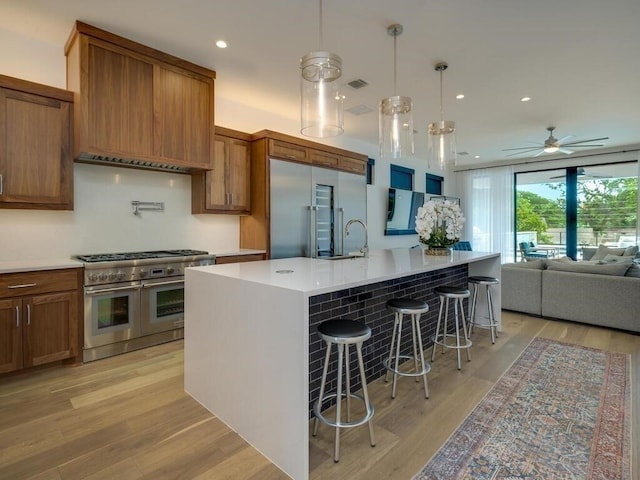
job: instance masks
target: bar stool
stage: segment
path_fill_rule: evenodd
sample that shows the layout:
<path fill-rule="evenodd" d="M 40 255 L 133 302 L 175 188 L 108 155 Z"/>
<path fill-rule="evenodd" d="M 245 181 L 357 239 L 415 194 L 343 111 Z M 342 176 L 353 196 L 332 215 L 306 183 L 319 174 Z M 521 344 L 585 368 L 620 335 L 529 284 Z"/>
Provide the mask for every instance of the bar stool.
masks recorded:
<path fill-rule="evenodd" d="M 473 328 L 476 323 L 475 319 L 477 304 L 478 291 L 481 286 L 485 287 L 489 320 L 489 324 L 477 324 L 483 327 L 489 327 L 491 334 L 492 343 L 494 344 L 497 337 L 497 330 L 498 324 L 495 320 L 491 290 L 491 285 L 497 285 L 500 283 L 498 278 L 487 276 L 472 276 L 468 278 L 468 282 L 473 286 L 473 293 L 469 317 L 469 334 L 473 334 Z"/>
<path fill-rule="evenodd" d="M 424 353 L 419 320 L 422 313 L 426 313 L 429 309 L 428 304 L 425 302 L 409 298 L 397 298 L 389 300 L 386 304 L 386 307 L 395 313 L 394 327 L 392 335 L 392 339 L 388 358 L 383 361 L 383 365 L 387 371 L 385 375 L 385 381 L 388 381 L 389 372 L 393 373 L 393 382 L 391 398 L 395 399 L 396 391 L 397 375 L 415 377 L 418 382 L 418 377 L 422 376 L 424 386 L 425 398 L 429 398 L 427 379 L 427 374 L 431 369 L 431 365 L 424 360 Z M 402 328 L 402 324 L 404 315 L 411 315 L 412 338 L 413 350 L 413 356 L 400 354 L 400 348 Z M 414 372 L 407 372 L 399 370 L 399 359 L 407 360 L 414 359 Z"/>
<path fill-rule="evenodd" d="M 374 408 L 369 399 L 362 355 L 362 343 L 370 338 L 372 333 L 370 327 L 362 323 L 348 320 L 337 319 L 323 322 L 318 326 L 318 334 L 326 343 L 327 347 L 318 401 L 313 404 L 313 410 L 315 417 L 314 423 L 313 436 L 317 436 L 318 420 L 335 428 L 334 457 L 334 462 L 339 462 L 340 429 L 359 426 L 368 422 L 371 447 L 375 446 L 375 441 L 372 420 L 374 413 Z M 362 396 L 351 392 L 351 384 L 349 364 L 349 345 L 356 345 L 357 355 L 363 394 Z M 337 376 L 337 393 L 325 394 L 326 377 L 330 360 L 331 348 L 332 344 L 336 344 L 338 353 Z M 357 398 L 363 401 L 366 411 L 365 416 L 352 421 L 350 412 L 351 398 Z M 336 398 L 336 411 L 335 420 L 331 420 L 322 414 L 322 405 L 325 401 Z M 341 422 L 341 398 L 346 398 L 347 416 L 347 422 Z M 346 392 L 342 393 L 342 376 L 343 362 L 346 369 Z"/>
<path fill-rule="evenodd" d="M 445 348 L 456 349 L 457 353 L 457 368 L 461 371 L 461 349 L 466 349 L 468 362 L 471 360 L 470 349 L 472 343 L 468 335 L 464 312 L 463 299 L 470 297 L 470 291 L 466 288 L 454 286 L 438 286 L 433 291 L 440 297 L 440 306 L 431 360 L 435 360 L 436 345 L 441 345 L 443 354 Z M 454 300 L 455 318 L 455 334 L 447 333 L 447 326 L 449 307 L 449 299 Z M 447 338 L 452 338 L 455 337 L 455 344 L 447 342 Z M 460 333 L 461 327 L 464 336 L 461 342 Z M 442 333 L 440 329 L 442 324 L 445 324 Z M 444 311 L 444 323 L 443 320 L 443 309 Z"/>

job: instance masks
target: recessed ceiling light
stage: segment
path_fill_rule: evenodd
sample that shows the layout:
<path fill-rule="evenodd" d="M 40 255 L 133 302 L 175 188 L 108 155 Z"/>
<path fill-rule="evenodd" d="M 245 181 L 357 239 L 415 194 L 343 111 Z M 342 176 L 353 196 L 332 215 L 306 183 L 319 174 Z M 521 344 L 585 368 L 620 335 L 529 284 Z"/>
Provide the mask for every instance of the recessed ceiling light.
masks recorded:
<path fill-rule="evenodd" d="M 228 47 L 227 42 L 223 40 L 219 40 L 215 42 L 217 47 L 223 49 Z"/>
<path fill-rule="evenodd" d="M 523 102 L 527 102 L 531 100 L 531 97 L 525 96 L 520 99 L 522 103 Z"/>
<path fill-rule="evenodd" d="M 459 94 L 457 94 L 455 98 L 457 99 L 461 99 L 465 98 L 465 95 L 461 93 Z"/>
<path fill-rule="evenodd" d="M 474 157 L 475 159 L 479 159 L 480 157 L 480 155 L 475 155 Z"/>

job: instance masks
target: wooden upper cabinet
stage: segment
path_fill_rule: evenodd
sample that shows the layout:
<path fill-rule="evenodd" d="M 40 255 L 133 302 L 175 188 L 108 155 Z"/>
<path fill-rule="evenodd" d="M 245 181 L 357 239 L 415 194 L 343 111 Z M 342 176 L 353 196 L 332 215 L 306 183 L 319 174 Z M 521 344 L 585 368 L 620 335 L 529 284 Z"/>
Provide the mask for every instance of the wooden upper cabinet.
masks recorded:
<path fill-rule="evenodd" d="M 73 210 L 73 159 L 71 154 L 72 112 L 73 95 L 66 91 L 26 81 L 0 75 L 0 208 L 16 208 Z"/>
<path fill-rule="evenodd" d="M 250 210 L 251 149 L 248 134 L 216 126 L 214 162 L 212 170 L 192 175 L 192 213 L 219 213 L 248 214 Z"/>
<path fill-rule="evenodd" d="M 214 150 L 214 88 L 215 72 L 205 68 L 77 21 L 65 48 L 67 59 L 67 87 L 75 93 L 75 130 L 74 155 L 77 160 L 91 162 L 113 162 L 132 167 L 179 171 L 195 171 L 212 169 Z"/>

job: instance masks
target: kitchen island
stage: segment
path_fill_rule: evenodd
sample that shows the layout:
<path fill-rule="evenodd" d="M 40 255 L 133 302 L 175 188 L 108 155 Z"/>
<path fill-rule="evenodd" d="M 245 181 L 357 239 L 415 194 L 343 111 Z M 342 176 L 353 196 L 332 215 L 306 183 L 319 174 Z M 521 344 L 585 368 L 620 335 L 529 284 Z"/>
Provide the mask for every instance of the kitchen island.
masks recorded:
<path fill-rule="evenodd" d="M 432 289 L 443 284 L 466 286 L 469 275 L 488 275 L 500 278 L 500 257 L 497 253 L 454 251 L 449 257 L 427 256 L 419 249 L 372 250 L 370 256 L 340 260 L 296 258 L 190 268 L 185 273 L 185 390 L 295 480 L 308 479 L 308 449 L 310 404 L 317 396 L 324 347 L 316 332 L 316 324 L 334 317 L 364 321 L 372 328 L 373 336 L 366 342 L 363 354 L 368 382 L 384 374 L 380 361 L 388 352 L 394 315 L 385 309 L 385 301 L 396 296 L 409 296 L 426 300 L 432 309 L 423 318 L 422 324 L 425 347 L 431 345 L 438 311 L 438 300 Z M 498 323 L 500 319 L 500 292 L 497 288 L 493 297 Z M 403 335 L 402 350 L 410 348 L 410 340 Z"/>

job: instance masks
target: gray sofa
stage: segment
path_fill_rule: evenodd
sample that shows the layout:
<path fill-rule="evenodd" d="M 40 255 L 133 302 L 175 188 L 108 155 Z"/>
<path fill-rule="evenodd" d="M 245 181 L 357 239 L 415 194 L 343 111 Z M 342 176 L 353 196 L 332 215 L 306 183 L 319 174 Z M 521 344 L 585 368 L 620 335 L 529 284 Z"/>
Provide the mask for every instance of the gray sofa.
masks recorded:
<path fill-rule="evenodd" d="M 567 258 L 556 260 L 535 260 L 522 263 L 504 264 L 501 270 L 501 286 L 502 308 L 544 317 L 561 319 L 614 328 L 640 333 L 640 265 L 633 257 L 625 258 L 620 255 L 607 254 L 602 258 L 586 262 L 574 262 Z M 617 255 L 621 259 L 612 259 Z"/>

